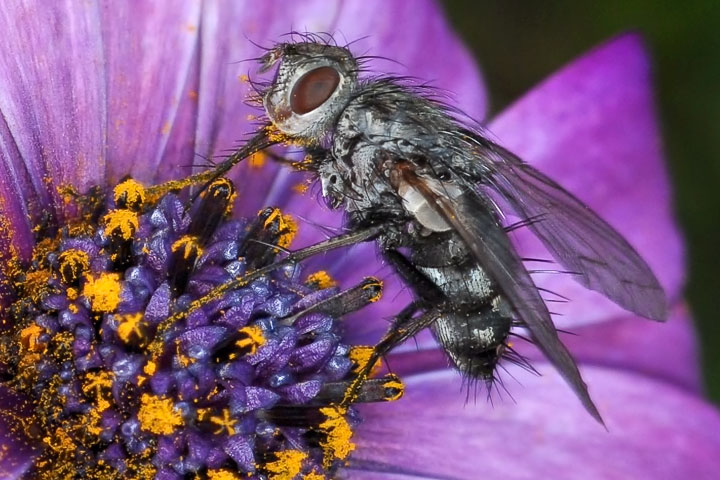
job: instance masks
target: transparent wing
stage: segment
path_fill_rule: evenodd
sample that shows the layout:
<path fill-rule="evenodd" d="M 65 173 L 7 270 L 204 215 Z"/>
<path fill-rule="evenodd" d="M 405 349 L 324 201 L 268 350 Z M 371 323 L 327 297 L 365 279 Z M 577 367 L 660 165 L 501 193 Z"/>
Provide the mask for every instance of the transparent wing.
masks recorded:
<path fill-rule="evenodd" d="M 546 306 L 524 265 L 512 246 L 504 229 L 497 221 L 491 209 L 484 205 L 480 196 L 470 189 L 460 196 L 452 198 L 435 193 L 427 183 L 409 168 L 402 168 L 400 171 L 405 182 L 414 187 L 460 236 L 466 244 L 479 264 L 496 283 L 500 291 L 511 303 L 521 321 L 527 326 L 539 348 L 561 374 L 575 392 L 588 412 L 602 424 L 601 417 L 589 394 L 575 362 L 566 347 L 561 343 Z"/>
<path fill-rule="evenodd" d="M 534 220 L 528 226 L 563 267 L 578 274 L 572 276 L 586 287 L 601 293 L 622 307 L 646 318 L 662 321 L 667 319 L 667 301 L 663 290 L 651 269 L 630 244 L 612 227 L 578 199 L 552 180 L 508 151 L 483 138 L 472 136 L 474 144 L 483 160 L 489 160 L 490 173 L 481 188 L 488 188 L 501 196 L 520 217 Z"/>

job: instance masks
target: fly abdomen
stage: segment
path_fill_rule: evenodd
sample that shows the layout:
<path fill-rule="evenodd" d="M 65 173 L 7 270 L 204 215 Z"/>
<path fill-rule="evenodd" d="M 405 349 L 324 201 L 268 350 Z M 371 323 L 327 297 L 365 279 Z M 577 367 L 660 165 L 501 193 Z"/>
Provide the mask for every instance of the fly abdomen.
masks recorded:
<path fill-rule="evenodd" d="M 498 296 L 494 301 L 475 311 L 451 311 L 440 316 L 431 327 L 434 336 L 447 353 L 449 358 L 460 372 L 469 377 L 490 380 L 494 378 L 495 367 L 505 351 L 507 340 L 513 320 L 503 298 Z"/>
<path fill-rule="evenodd" d="M 471 256 L 464 245 L 454 232 L 434 234 L 421 239 L 416 239 L 416 244 L 411 247 L 410 261 L 414 267 L 435 285 L 447 298 L 451 303 L 464 309 L 478 309 L 491 303 L 496 294 L 496 288 L 488 275 Z"/>
<path fill-rule="evenodd" d="M 444 305 L 431 305 L 442 313 L 431 326 L 432 332 L 458 370 L 468 377 L 489 380 L 493 379 L 496 365 L 506 349 L 507 340 L 513 320 L 513 311 L 509 302 L 503 297 L 487 274 L 471 256 L 456 234 L 449 232 L 431 235 L 415 241 L 419 244 L 413 246 L 409 261 L 418 272 L 443 294 L 446 299 Z M 416 295 L 423 297 L 422 289 L 415 286 Z"/>

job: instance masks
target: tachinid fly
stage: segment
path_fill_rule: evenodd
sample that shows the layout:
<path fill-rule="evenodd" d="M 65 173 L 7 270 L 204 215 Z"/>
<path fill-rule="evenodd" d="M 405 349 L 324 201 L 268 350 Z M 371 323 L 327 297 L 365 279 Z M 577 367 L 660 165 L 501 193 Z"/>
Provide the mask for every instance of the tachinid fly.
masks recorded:
<path fill-rule="evenodd" d="M 654 320 L 666 320 L 667 308 L 665 294 L 648 265 L 622 236 L 573 195 L 507 150 L 487 138 L 478 129 L 460 124 L 456 112 L 432 96 L 433 91 L 394 77 L 359 78 L 362 61 L 345 48 L 309 34 L 297 42 L 278 44 L 260 58 L 262 73 L 278 66 L 274 80 L 259 91 L 269 122 L 243 149 L 212 171 L 218 177 L 249 154 L 281 141 L 303 146 L 308 154 L 301 167 L 315 173 L 321 183 L 323 195 L 332 208 L 343 207 L 348 214 L 348 233 L 291 254 L 285 261 L 298 261 L 316 253 L 362 241 L 375 240 L 380 252 L 414 293 L 415 300 L 398 314 L 389 330 L 374 348 L 374 360 L 428 326 L 456 368 L 470 379 L 492 380 L 498 360 L 509 353 L 508 338 L 512 326 L 526 327 L 533 340 L 571 386 L 591 416 L 602 422 L 571 355 L 560 341 L 545 302 L 509 239 L 508 232 L 518 226 L 528 228 L 539 238 L 557 262 L 585 287 L 598 291 L 625 309 Z M 372 359 L 345 396 L 345 403 L 351 403 L 373 364 Z M 520 224 L 505 225 L 503 211 L 522 218 Z"/>

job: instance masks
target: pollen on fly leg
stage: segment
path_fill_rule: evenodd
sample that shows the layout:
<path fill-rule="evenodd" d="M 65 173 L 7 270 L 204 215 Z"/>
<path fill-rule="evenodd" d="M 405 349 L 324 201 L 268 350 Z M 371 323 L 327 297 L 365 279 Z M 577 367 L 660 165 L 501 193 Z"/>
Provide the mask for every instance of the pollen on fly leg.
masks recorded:
<path fill-rule="evenodd" d="M 377 227 L 358 231 L 285 255 L 298 228 L 294 218 L 274 207 L 263 208 L 252 220 L 231 217 L 235 186 L 215 171 L 150 187 L 126 178 L 109 193 L 88 198 L 76 195 L 77 219 L 54 228 L 38 242 L 32 263 L 12 279 L 17 299 L 8 310 L 10 329 L 1 333 L 0 362 L 3 386 L 27 398 L 27 407 L 34 414 L 19 428 L 39 449 L 34 474 L 103 479 L 180 475 L 213 478 L 232 472 L 264 476 L 331 475 L 355 448 L 351 437 L 358 419 L 353 407 L 339 405 L 362 363 L 355 347 L 344 344 L 342 317 L 379 299 L 382 284 L 373 277 L 342 290 L 325 271 L 302 274 L 301 260 L 328 248 L 344 246 L 377 236 Z M 393 401 L 402 395 L 402 383 L 393 374 L 370 379 L 358 389 L 357 402 Z M 199 193 L 186 192 L 193 184 L 202 186 Z"/>

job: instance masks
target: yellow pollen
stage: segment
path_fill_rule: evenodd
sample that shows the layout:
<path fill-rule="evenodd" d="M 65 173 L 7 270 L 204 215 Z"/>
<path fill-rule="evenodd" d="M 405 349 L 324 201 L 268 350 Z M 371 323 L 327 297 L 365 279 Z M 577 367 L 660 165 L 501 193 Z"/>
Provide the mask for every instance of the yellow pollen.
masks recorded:
<path fill-rule="evenodd" d="M 296 221 L 291 215 L 282 213 L 280 209 L 275 208 L 264 222 L 264 228 L 269 228 L 276 220 L 278 223 L 278 231 L 280 235 L 278 239 L 278 247 L 287 248 L 297 234 L 298 226 Z"/>
<path fill-rule="evenodd" d="M 248 161 L 251 168 L 255 169 L 259 169 L 265 166 L 267 162 L 267 155 L 263 152 L 256 152 L 249 157 Z"/>
<path fill-rule="evenodd" d="M 270 480 L 292 480 L 299 475 L 302 469 L 302 465 L 307 457 L 306 453 L 296 450 L 287 450 L 274 453 L 278 460 L 265 464 L 265 469 L 268 471 Z"/>
<path fill-rule="evenodd" d="M 370 360 L 374 348 L 369 346 L 352 346 L 348 354 L 349 357 L 356 365 L 352 372 L 358 373 L 365 368 Z M 377 374 L 382 364 L 382 360 L 378 359 L 371 369 L 369 376 L 371 377 Z"/>
<path fill-rule="evenodd" d="M 279 130 L 273 125 L 266 127 L 266 134 L 270 140 L 274 143 L 290 143 L 290 138 Z"/>
<path fill-rule="evenodd" d="M 66 295 L 69 300 L 73 301 L 77 299 L 79 294 L 79 291 L 75 288 L 70 287 L 66 291 Z"/>
<path fill-rule="evenodd" d="M 218 428 L 215 432 L 216 436 L 225 432 L 229 435 L 235 435 L 235 427 L 237 420 L 231 417 L 230 411 L 227 409 L 222 409 L 222 417 L 218 416 L 210 416 L 210 422 L 218 426 Z"/>
<path fill-rule="evenodd" d="M 203 197 L 211 192 L 213 192 L 214 197 L 225 196 L 229 190 L 231 194 L 226 200 L 226 208 L 224 214 L 229 215 L 231 214 L 234 206 L 235 200 L 237 197 L 237 192 L 232 182 L 228 179 L 224 177 L 220 177 L 212 182 L 209 188 L 203 192 Z"/>
<path fill-rule="evenodd" d="M 123 240 L 131 240 L 138 227 L 138 214 L 128 209 L 115 209 L 107 213 L 104 218 L 105 226 L 105 233 L 109 236 L 115 234 L 119 234 Z"/>
<path fill-rule="evenodd" d="M 133 336 L 138 340 L 143 340 L 145 336 L 143 327 L 145 326 L 143 319 L 144 319 L 143 313 L 134 313 L 130 314 L 120 315 L 116 317 L 118 321 L 117 333 L 119 337 L 123 342 L 128 343 L 130 342 Z"/>
<path fill-rule="evenodd" d="M 70 283 L 78 278 L 89 269 L 90 263 L 89 257 L 87 253 L 81 250 L 75 249 L 69 249 L 61 253 L 59 257 L 60 271 L 63 281 Z"/>
<path fill-rule="evenodd" d="M 96 312 L 110 313 L 114 311 L 120 302 L 121 285 L 120 280 L 120 275 L 116 273 L 103 273 L 97 277 L 88 275 L 83 290 L 83 295 L 90 301 L 92 310 Z"/>
<path fill-rule="evenodd" d="M 297 193 L 302 194 L 306 193 L 309 189 L 309 185 L 305 183 L 299 183 L 292 186 L 292 190 Z"/>
<path fill-rule="evenodd" d="M 114 189 L 114 200 L 116 204 L 120 203 L 122 201 L 130 207 L 135 208 L 142 206 L 146 198 L 144 186 L 138 182 L 132 179 L 128 179 L 118 184 Z"/>
<path fill-rule="evenodd" d="M 157 370 L 157 364 L 153 361 L 151 360 L 147 362 L 147 363 L 143 368 L 143 372 L 148 375 L 151 376 L 155 374 Z"/>
<path fill-rule="evenodd" d="M 325 480 L 326 478 L 324 475 L 317 473 L 313 471 L 303 476 L 303 480 Z"/>
<path fill-rule="evenodd" d="M 58 427 L 54 433 L 43 438 L 43 442 L 54 451 L 60 453 L 65 453 L 72 452 L 76 447 L 72 439 L 62 428 Z"/>
<path fill-rule="evenodd" d="M 388 389 L 397 390 L 397 393 L 392 396 L 385 399 L 387 401 L 395 401 L 399 399 L 403 396 L 405 387 L 403 383 L 397 377 L 393 375 L 390 379 L 383 384 L 384 389 Z"/>
<path fill-rule="evenodd" d="M 39 342 L 39 337 L 45 332 L 44 328 L 36 324 L 31 324 L 31 325 L 21 330 L 20 335 L 21 345 L 27 352 L 36 353 L 43 353 L 46 349 L 46 345 Z"/>
<path fill-rule="evenodd" d="M 278 246 L 285 248 L 289 247 L 291 243 L 297 234 L 298 228 L 298 224 L 291 215 L 282 215 L 282 227 L 281 232 L 284 232 L 278 240 Z"/>
<path fill-rule="evenodd" d="M 373 303 L 378 301 L 382 297 L 383 289 L 383 282 L 377 278 L 371 277 L 367 277 L 372 281 L 367 284 L 363 286 L 363 289 L 378 288 L 378 292 L 374 296 L 369 299 Z"/>
<path fill-rule="evenodd" d="M 238 480 L 241 478 L 234 473 L 229 470 L 224 469 L 222 470 L 207 470 L 207 476 L 208 480 Z"/>
<path fill-rule="evenodd" d="M 320 442 L 325 454 L 324 464 L 328 469 L 335 459 L 344 460 L 356 448 L 354 443 L 351 440 L 353 433 L 351 428 L 345 417 L 346 409 L 338 407 L 325 407 L 320 409 L 320 413 L 327 417 L 325 421 L 319 425 L 320 430 L 325 433 L 327 437 L 325 441 Z"/>
<path fill-rule="evenodd" d="M 246 337 L 236 341 L 236 346 L 242 349 L 250 349 L 249 355 L 253 355 L 258 351 L 256 350 L 267 342 L 261 328 L 257 326 L 247 326 L 240 329 L 238 332 Z"/>
<path fill-rule="evenodd" d="M 84 384 L 82 388 L 84 393 L 87 395 L 93 394 L 95 398 L 102 398 L 102 391 L 111 389 L 113 384 L 113 377 L 111 373 L 106 371 L 99 372 L 90 372 L 86 375 Z"/>
<path fill-rule="evenodd" d="M 310 155 L 306 155 L 303 159 L 303 160 L 298 162 L 294 162 L 292 165 L 293 169 L 297 170 L 298 171 L 307 171 L 309 168 L 312 163 L 313 165 L 313 157 Z"/>
<path fill-rule="evenodd" d="M 202 255 L 203 250 L 199 244 L 197 236 L 185 235 L 178 239 L 171 247 L 172 252 L 176 252 L 182 250 L 184 259 L 189 259 L 193 253 L 198 257 Z"/>
<path fill-rule="evenodd" d="M 28 272 L 25 276 L 25 281 L 22 287 L 25 293 L 32 301 L 36 303 L 42 299 L 49 291 L 48 283 L 50 279 L 51 275 L 50 271 L 45 269 L 32 272 Z"/>
<path fill-rule="evenodd" d="M 333 287 L 337 286 L 337 282 L 333 279 L 327 271 L 321 270 L 316 272 L 309 275 L 306 280 L 306 283 L 317 286 L 317 288 L 324 289 Z"/>
<path fill-rule="evenodd" d="M 148 394 L 143 394 L 141 398 L 141 405 L 138 414 L 138 419 L 141 425 L 141 429 L 159 435 L 170 435 L 176 427 L 182 426 L 184 422 L 179 412 L 175 408 L 171 398 L 164 398 Z"/>
<path fill-rule="evenodd" d="M 101 419 L 101 413 L 109 407 L 108 401 L 102 401 L 106 404 L 102 410 L 99 407 L 91 409 L 87 416 L 87 422 L 86 427 L 88 432 L 96 436 L 101 434 L 103 430 L 100 425 Z"/>

